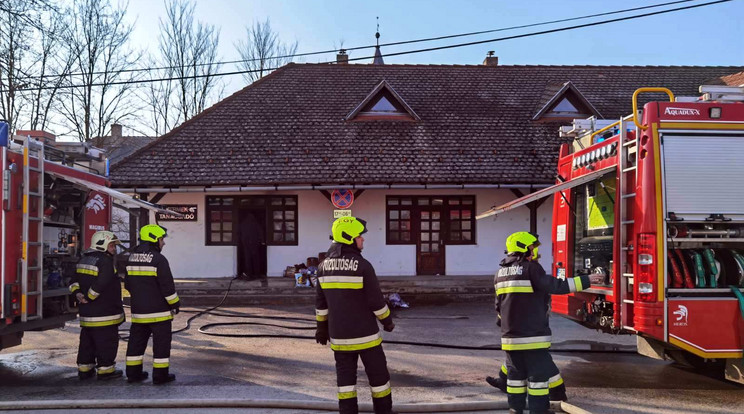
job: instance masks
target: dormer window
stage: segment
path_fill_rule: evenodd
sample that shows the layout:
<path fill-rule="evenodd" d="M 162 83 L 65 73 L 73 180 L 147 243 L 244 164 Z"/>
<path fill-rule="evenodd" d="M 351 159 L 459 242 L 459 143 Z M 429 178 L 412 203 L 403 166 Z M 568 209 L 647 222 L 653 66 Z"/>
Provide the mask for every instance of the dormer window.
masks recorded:
<path fill-rule="evenodd" d="M 364 111 L 361 113 L 372 114 L 385 114 L 401 112 L 383 95 L 372 107 L 369 111 Z"/>
<path fill-rule="evenodd" d="M 581 119 L 595 116 L 598 118 L 603 118 L 599 112 L 570 81 L 562 84 L 547 85 L 544 95 L 544 100 L 538 113 L 533 116 L 532 120 L 540 122 L 569 122 L 574 119 Z"/>
<path fill-rule="evenodd" d="M 395 120 L 412 121 L 418 120 L 419 118 L 401 97 L 390 86 L 387 82 L 382 80 L 353 111 L 347 115 L 346 120 L 351 121 Z"/>

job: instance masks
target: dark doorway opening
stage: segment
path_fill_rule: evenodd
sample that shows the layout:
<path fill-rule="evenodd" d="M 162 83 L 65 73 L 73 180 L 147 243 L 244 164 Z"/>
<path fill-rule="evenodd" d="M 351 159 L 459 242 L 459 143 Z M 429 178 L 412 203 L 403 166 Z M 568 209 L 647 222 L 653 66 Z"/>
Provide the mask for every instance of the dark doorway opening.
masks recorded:
<path fill-rule="evenodd" d="M 266 208 L 242 208 L 239 210 L 237 254 L 238 263 L 237 270 L 238 277 L 244 278 L 249 280 L 266 278 L 267 272 L 266 218 Z"/>

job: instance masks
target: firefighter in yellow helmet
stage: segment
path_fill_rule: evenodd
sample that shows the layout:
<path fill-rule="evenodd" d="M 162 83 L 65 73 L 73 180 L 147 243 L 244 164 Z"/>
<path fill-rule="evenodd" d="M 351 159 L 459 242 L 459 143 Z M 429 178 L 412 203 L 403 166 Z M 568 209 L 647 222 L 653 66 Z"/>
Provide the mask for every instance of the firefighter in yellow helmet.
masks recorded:
<path fill-rule="evenodd" d="M 358 410 L 356 385 L 357 361 L 361 358 L 370 384 L 374 410 L 378 414 L 393 414 L 390 378 L 382 345 L 382 337 L 377 322 L 382 324 L 385 331 L 391 332 L 395 328 L 390 311 L 383 298 L 373 266 L 361 256 L 364 240 L 362 236 L 367 230 L 365 221 L 354 217 L 341 217 L 334 222 L 332 228 L 332 243 L 326 258 L 319 265 L 316 305 L 316 318 L 317 322 L 316 341 L 324 346 L 329 340 L 336 362 L 339 409 L 340 414 L 357 414 Z"/>
<path fill-rule="evenodd" d="M 153 384 L 163 384 L 175 380 L 175 375 L 168 372 L 172 336 L 171 332 L 173 316 L 179 312 L 180 301 L 175 289 L 175 285 L 168 261 L 161 252 L 165 244 L 164 239 L 167 235 L 167 230 L 156 224 L 147 224 L 140 229 L 140 243 L 132 252 L 126 267 L 125 287 L 131 293 L 131 326 L 127 351 L 126 372 L 128 382 L 140 382 L 148 378 L 148 373 L 143 370 L 143 360 L 148 341 L 152 334 L 153 340 Z"/>
<path fill-rule="evenodd" d="M 540 243 L 537 235 L 529 232 L 518 232 L 509 236 L 506 241 L 506 249 L 507 257 L 500 262 L 501 267 L 495 276 L 496 306 L 501 325 L 502 348 L 506 353 L 506 386 L 510 411 L 514 413 L 523 413 L 528 398 L 530 413 L 549 413 L 549 389 L 562 386 L 563 381 L 548 351 L 551 344 L 551 332 L 548 319 L 550 294 L 566 294 L 583 290 L 590 286 L 590 278 L 584 275 L 563 280 L 549 276 L 537 261 L 539 257 L 538 250 Z"/>
<path fill-rule="evenodd" d="M 109 231 L 98 231 L 91 237 L 91 248 L 85 252 L 76 267 L 76 273 L 69 288 L 72 294 L 79 304 L 79 315 L 81 330 L 77 360 L 78 368 L 78 377 L 82 380 L 90 378 L 97 374 L 99 380 L 122 377 L 122 371 L 115 368 L 115 361 L 118 349 L 118 327 L 125 319 L 122 302 L 120 282 L 114 267 L 114 257 L 119 240 L 115 234 Z"/>

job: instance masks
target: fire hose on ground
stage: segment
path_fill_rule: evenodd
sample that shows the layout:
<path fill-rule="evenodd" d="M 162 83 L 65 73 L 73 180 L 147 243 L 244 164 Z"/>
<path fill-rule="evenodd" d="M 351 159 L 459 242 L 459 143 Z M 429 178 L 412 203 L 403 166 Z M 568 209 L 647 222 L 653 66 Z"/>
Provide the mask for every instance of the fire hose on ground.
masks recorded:
<path fill-rule="evenodd" d="M 161 400 L 134 400 L 76 401 L 34 401 L 0 402 L 0 410 L 59 409 L 128 408 L 132 409 L 139 408 L 249 408 L 280 409 L 301 409 L 323 411 L 337 411 L 338 407 L 336 401 L 262 400 L 245 399 L 235 400 Z M 420 413 L 509 410 L 506 401 L 476 401 L 474 402 L 407 404 L 396 404 L 395 409 L 400 412 Z M 265 326 L 293 330 L 315 330 L 316 326 L 289 326 L 263 322 L 221 322 L 205 324 L 197 330 L 201 334 L 219 337 L 248 338 L 274 338 L 315 340 L 314 336 L 282 334 L 256 334 L 211 332 L 212 329 L 230 326 Z M 230 318 L 248 318 L 315 323 L 314 319 L 297 317 L 260 315 L 248 313 L 226 313 L 214 311 L 222 306 L 229 295 L 234 280 L 233 278 L 218 305 L 199 311 L 183 310 L 184 313 L 195 312 L 187 319 L 185 327 L 173 331 L 173 335 L 190 329 L 193 321 L 205 315 Z M 502 348 L 496 345 L 476 346 L 459 345 L 425 342 L 385 340 L 386 344 L 418 346 L 463 350 L 498 351 Z M 636 354 L 635 350 L 617 349 L 569 349 L 552 349 L 555 353 L 621 353 Z M 588 414 L 589 412 L 566 402 L 551 402 L 551 410 L 573 414 Z M 360 402 L 360 412 L 373 412 L 372 404 Z M 467 317 L 456 316 L 442 319 L 463 319 Z M 129 339 L 123 336 L 122 340 Z"/>
<path fill-rule="evenodd" d="M 336 401 L 247 399 L 207 400 L 145 399 L 101 399 L 99 400 L 64 400 L 16 401 L 0 402 L 0 410 L 39 410 L 106 409 L 189 409 L 199 408 L 203 409 L 226 408 L 283 409 L 300 410 L 328 411 L 333 412 L 338 411 L 338 405 Z M 478 401 L 476 402 L 437 403 L 407 404 L 395 404 L 395 410 L 404 413 L 442 413 L 468 411 L 505 411 L 509 409 L 506 401 Z M 590 414 L 589 412 L 566 402 L 551 402 L 551 410 L 572 414 Z M 359 403 L 359 412 L 373 412 L 372 403 Z"/>

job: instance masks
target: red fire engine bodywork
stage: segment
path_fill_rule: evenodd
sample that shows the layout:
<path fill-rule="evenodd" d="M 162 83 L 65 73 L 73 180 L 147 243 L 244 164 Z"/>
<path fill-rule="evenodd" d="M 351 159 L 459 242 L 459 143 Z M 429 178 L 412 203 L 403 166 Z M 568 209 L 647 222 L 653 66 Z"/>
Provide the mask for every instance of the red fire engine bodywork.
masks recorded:
<path fill-rule="evenodd" d="M 667 238 L 664 206 L 665 184 L 662 169 L 661 143 L 665 134 L 709 134 L 737 132 L 744 135 L 744 105 L 737 103 L 697 102 L 650 102 L 644 106 L 642 126 L 647 127 L 626 131 L 625 142 L 635 139 L 635 132 L 639 132 L 636 155 L 637 173 L 625 176 L 626 193 L 634 193 L 634 200 L 624 218 L 632 224 L 622 224 L 623 217 L 615 213 L 614 229 L 627 225 L 631 248 L 622 249 L 618 230 L 613 233 L 613 255 L 616 259 L 612 268 L 611 285 L 594 287 L 585 292 L 552 298 L 552 310 L 573 319 L 585 322 L 590 303 L 601 297 L 614 305 L 613 322 L 618 331 L 633 332 L 705 358 L 742 358 L 744 324 L 737 300 L 732 296 L 705 297 L 704 293 L 693 297 L 667 295 L 667 289 L 670 285 L 667 279 Z M 561 148 L 557 170 L 564 179 L 571 180 L 604 168 L 615 166 L 618 183 L 622 173 L 619 160 L 621 147 L 620 134 L 615 135 L 571 154 L 569 144 L 564 144 Z M 562 191 L 554 194 L 553 227 L 553 275 L 574 275 L 574 240 L 575 232 L 570 205 L 572 201 L 572 191 Z M 574 160 L 591 153 L 606 146 L 606 152 L 613 155 L 593 163 L 575 168 Z M 633 290 L 625 297 L 620 297 L 623 273 L 631 273 L 634 279 Z M 653 286 L 653 293 L 641 293 L 638 286 L 643 283 Z M 639 255 L 650 255 L 653 259 L 651 264 L 639 264 Z M 618 257 L 624 254 L 629 267 L 620 270 Z M 620 311 L 623 299 L 629 304 L 626 310 L 631 313 L 623 318 Z M 731 188 L 742 187 L 741 182 L 733 182 Z M 721 115 L 712 119 L 711 114 L 719 110 Z M 625 327 L 622 320 L 633 321 Z"/>
<path fill-rule="evenodd" d="M 0 320 L 0 349 L 19 344 L 24 330 L 42 330 L 63 326 L 65 321 L 75 319 L 76 309 L 71 309 L 63 303 L 69 299 L 65 296 L 59 296 L 61 288 L 57 288 L 56 297 L 52 299 L 41 295 L 22 295 L 22 282 L 21 262 L 22 256 L 23 202 L 23 153 L 6 150 L 6 166 L 15 165 L 13 173 L 8 169 L 0 186 L 8 198 L 1 204 L 5 215 L 0 225 L 0 231 L 5 235 L 5 248 L 2 253 L 4 265 L 0 299 L 0 306 L 3 316 Z M 96 231 L 108 229 L 111 221 L 112 207 L 111 197 L 107 194 L 90 190 L 83 205 L 81 217 L 76 218 L 75 229 L 82 229 L 82 234 L 76 234 L 77 252 L 88 248 L 92 234 Z M 106 179 L 101 176 L 48 161 L 44 161 L 45 174 L 59 177 L 64 176 L 103 186 L 107 185 Z M 53 300 L 58 301 L 52 316 L 42 315 L 41 319 L 21 323 L 20 316 L 25 311 L 34 316 L 40 298 L 46 302 Z M 36 217 L 40 200 L 32 197 L 27 208 L 32 217 Z M 47 290 L 45 286 L 37 287 L 37 277 L 28 276 L 28 291 Z M 37 234 L 38 226 L 47 226 L 45 220 L 29 221 L 29 234 Z M 44 248 L 43 243 L 37 246 L 28 246 L 29 257 L 36 257 L 38 249 Z M 29 166 L 35 168 L 39 167 L 38 158 L 29 157 Z M 30 184 L 32 191 L 37 191 L 34 184 Z"/>

